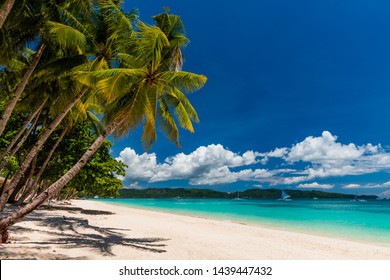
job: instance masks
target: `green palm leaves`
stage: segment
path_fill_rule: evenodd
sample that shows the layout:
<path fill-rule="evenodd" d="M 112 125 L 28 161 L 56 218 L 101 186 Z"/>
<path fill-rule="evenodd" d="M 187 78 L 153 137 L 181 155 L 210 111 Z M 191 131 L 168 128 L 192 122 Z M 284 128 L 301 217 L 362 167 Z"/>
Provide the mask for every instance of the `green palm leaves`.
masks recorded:
<path fill-rule="evenodd" d="M 176 122 L 183 128 L 194 133 L 193 122 L 199 122 L 197 113 L 187 98 L 185 93 L 195 92 L 204 86 L 207 79 L 202 75 L 181 71 L 183 61 L 181 48 L 185 46 L 189 40 L 185 37 L 183 24 L 178 16 L 165 14 L 155 16 L 156 26 L 148 25 L 139 21 L 133 38 L 129 42 L 130 50 L 125 54 L 118 54 L 121 62 L 120 68 L 89 72 L 83 71 L 79 73 L 78 81 L 88 86 L 92 86 L 99 91 L 104 99 L 106 110 L 104 120 L 107 124 L 117 121 L 121 124 L 114 134 L 118 137 L 144 123 L 144 132 L 142 138 L 143 143 L 146 149 L 150 148 L 157 138 L 156 127 L 160 129 L 173 143 L 180 145 L 178 128 Z"/>
<path fill-rule="evenodd" d="M 104 143 L 106 138 L 112 133 L 118 137 L 142 125 L 143 129 L 142 141 L 148 150 L 157 138 L 156 130 L 159 129 L 174 143 L 180 146 L 178 126 L 194 133 L 193 122 L 199 122 L 197 113 L 185 95 L 203 88 L 206 81 L 206 76 L 182 71 L 183 61 L 182 49 L 189 41 L 185 35 L 185 29 L 179 17 L 166 12 L 154 17 L 156 25 L 149 25 L 139 21 L 135 29 L 133 25 L 137 17 L 135 12 L 125 13 L 120 4 L 122 0 L 46 0 L 42 1 L 31 0 L 14 3 L 21 9 L 12 9 L 11 15 L 0 30 L 0 62 L 3 66 L 0 72 L 0 94 L 9 104 L 0 99 L 0 108 L 6 112 L 0 117 L 0 137 L 17 101 L 26 118 L 31 114 L 31 107 L 38 108 L 37 116 L 28 118 L 23 131 L 35 118 L 40 120 L 41 133 L 37 136 L 37 140 L 23 157 L 23 161 L 9 184 L 3 188 L 0 198 L 0 212 L 4 207 L 9 197 L 21 191 L 17 187 L 29 169 L 30 179 L 37 167 L 37 160 L 46 151 L 42 148 L 58 125 L 67 129 L 81 118 L 88 118 L 98 123 L 99 118 L 87 111 L 91 109 L 103 119 L 103 125 L 96 125 L 96 131 L 100 133 L 76 163 L 63 175 L 54 182 L 50 179 L 44 182 L 45 189 L 40 192 L 29 184 L 23 189 L 22 197 L 33 192 L 37 194 L 30 202 L 0 220 L 0 234 L 2 242 L 7 240 L 7 229 L 19 219 L 34 210 L 47 199 L 58 195 L 59 191 L 75 177 Z M 42 182 L 37 182 L 43 174 L 38 174 L 34 183 L 43 186 Z M 43 168 L 50 160 L 52 150 L 41 167 Z M 33 46 L 37 48 L 36 52 L 26 49 Z M 36 105 L 45 100 L 42 108 Z M 15 81 L 10 82 L 10 71 Z M 18 10 L 22 11 L 19 17 L 15 14 Z M 34 129 L 35 121 L 29 127 Z M 26 135 L 32 134 L 27 130 Z M 81 140 L 80 145 L 86 144 Z"/>

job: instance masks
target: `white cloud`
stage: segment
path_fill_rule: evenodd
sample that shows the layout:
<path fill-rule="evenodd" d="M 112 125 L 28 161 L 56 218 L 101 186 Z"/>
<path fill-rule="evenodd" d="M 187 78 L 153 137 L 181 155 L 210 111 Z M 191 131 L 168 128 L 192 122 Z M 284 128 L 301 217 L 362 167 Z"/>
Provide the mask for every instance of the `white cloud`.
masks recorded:
<path fill-rule="evenodd" d="M 216 176 L 214 178 L 220 178 L 221 172 L 226 172 L 226 169 L 220 169 L 223 168 L 239 167 L 258 163 L 257 158 L 259 154 L 252 151 L 247 151 L 241 156 L 226 149 L 221 144 L 215 145 L 214 144 L 206 147 L 202 146 L 198 148 L 193 152 L 187 155 L 183 153 L 177 154 L 176 156 L 166 159 L 165 163 L 159 166 L 156 173 L 149 179 L 152 182 L 162 181 L 170 179 L 195 179 L 190 182 L 198 182 L 196 178 Z M 221 178 L 221 183 L 233 180 L 228 178 L 224 179 Z M 215 181 L 210 179 L 211 183 L 215 184 Z"/>
<path fill-rule="evenodd" d="M 252 151 L 248 151 L 240 155 L 226 149 L 221 145 L 214 145 L 202 146 L 198 148 L 193 152 L 189 154 L 180 153 L 172 157 L 168 158 L 161 164 L 157 163 L 156 154 L 147 154 L 137 155 L 133 149 L 127 148 L 122 151 L 117 159 L 128 165 L 126 169 L 126 176 L 120 179 L 135 180 L 145 180 L 151 182 L 156 182 L 177 179 L 184 179 L 189 180 L 190 184 L 198 185 L 203 184 L 211 185 L 236 182 L 238 180 L 253 180 L 273 175 L 264 169 L 258 169 L 254 170 L 248 169 L 237 172 L 232 172 L 230 168 L 246 166 L 258 163 L 257 157 L 261 154 Z"/>
<path fill-rule="evenodd" d="M 390 186 L 390 182 L 385 182 L 387 183 L 379 184 L 374 183 L 364 184 L 350 184 L 343 186 L 343 188 L 348 189 L 353 189 L 362 188 L 369 189 L 382 188 L 386 188 Z"/>
<path fill-rule="evenodd" d="M 133 149 L 127 148 L 122 151 L 117 159 L 128 165 L 126 169 L 126 176 L 117 176 L 122 180 L 137 181 L 160 182 L 170 180 L 185 180 L 194 185 L 206 185 L 227 184 L 242 181 L 252 181 L 257 183 L 274 185 L 283 184 L 293 185 L 301 184 L 297 187 L 308 187 L 325 188 L 330 186 L 326 184 L 321 185 L 305 184 L 303 183 L 324 178 L 366 174 L 384 171 L 390 172 L 390 153 L 385 152 L 381 145 L 366 144 L 360 146 L 352 143 L 346 144 L 338 142 L 338 138 L 325 130 L 320 137 L 310 136 L 290 147 L 281 147 L 265 153 L 253 151 L 247 151 L 243 153 L 238 153 L 228 150 L 218 143 L 206 146 L 201 146 L 189 154 L 180 153 L 166 159 L 159 164 L 156 153 L 138 155 Z M 280 165 L 270 168 L 255 168 L 260 164 L 266 165 L 271 157 L 279 161 Z M 390 180 L 387 185 L 382 184 L 383 187 L 390 187 Z M 343 188 L 355 188 L 352 184 Z M 279 168 L 287 164 L 289 168 Z M 365 187 L 374 187 L 369 184 Z M 251 164 L 253 168 L 248 168 Z"/>
<path fill-rule="evenodd" d="M 222 166 L 224 167 L 215 168 L 210 170 L 209 172 L 201 174 L 197 177 L 193 178 L 189 181 L 190 184 L 195 185 L 208 185 L 225 184 L 232 183 L 237 181 L 237 177 L 231 172 L 227 166 Z"/>
<path fill-rule="evenodd" d="M 379 194 L 378 196 L 381 198 L 388 198 L 386 199 L 390 198 L 390 190 L 386 191 L 385 191 Z"/>
<path fill-rule="evenodd" d="M 350 189 L 360 188 L 362 186 L 358 184 L 346 184 L 348 185 L 344 185 L 343 188 Z"/>
<path fill-rule="evenodd" d="M 135 182 L 129 185 L 130 186 L 123 187 L 126 189 L 143 189 L 143 187 L 138 183 L 140 182 Z"/>
<path fill-rule="evenodd" d="M 314 183 L 301 184 L 296 187 L 301 188 L 311 188 L 326 189 L 330 189 L 334 187 L 334 185 L 328 184 L 319 184 L 316 182 L 312 182 Z"/>
<path fill-rule="evenodd" d="M 281 178 L 281 180 L 279 180 L 275 181 L 273 185 L 282 184 L 291 185 L 289 184 L 294 184 L 309 180 L 306 176 L 295 176 L 293 177 L 289 177 Z"/>
<path fill-rule="evenodd" d="M 126 169 L 126 176 L 120 179 L 131 179 L 132 181 L 143 180 L 148 180 L 154 175 L 154 171 L 157 166 L 157 161 L 155 152 L 151 154 L 143 153 L 142 155 L 138 155 L 133 149 L 129 148 L 125 148 L 116 159 L 123 162 L 128 166 Z"/>
<path fill-rule="evenodd" d="M 348 144 L 344 144 L 337 142 L 337 136 L 332 135 L 329 131 L 324 131 L 321 136 L 317 137 L 310 136 L 289 148 L 279 148 L 268 154 L 272 154 L 276 151 L 281 151 L 275 153 L 278 155 L 284 154 L 283 158 L 287 163 L 294 164 L 298 162 L 306 162 L 310 164 L 303 170 L 296 172 L 296 174 L 307 175 L 296 177 L 287 177 L 284 181 L 285 184 L 291 184 L 321 178 L 341 176 L 366 174 L 380 171 L 386 169 L 390 170 L 390 154 L 385 153 L 380 145 L 375 145 L 369 144 L 358 146 L 352 143 Z"/>
<path fill-rule="evenodd" d="M 309 136 L 303 141 L 293 146 L 289 152 L 285 159 L 290 162 L 302 161 L 323 164 L 341 164 L 345 161 L 355 160 L 362 156 L 367 151 L 371 152 L 375 149 L 374 145 L 357 147 L 355 144 L 350 144 L 346 145 L 336 142 L 338 136 L 333 136 L 330 132 L 324 131 L 321 137 L 317 137 Z"/>
<path fill-rule="evenodd" d="M 285 148 L 277 148 L 274 150 L 268 153 L 264 154 L 265 156 L 270 157 L 274 157 L 281 158 L 285 156 L 288 152 L 288 148 L 284 147 Z"/>
<path fill-rule="evenodd" d="M 390 181 L 388 181 L 382 184 L 384 185 L 382 186 L 386 187 L 390 186 Z"/>

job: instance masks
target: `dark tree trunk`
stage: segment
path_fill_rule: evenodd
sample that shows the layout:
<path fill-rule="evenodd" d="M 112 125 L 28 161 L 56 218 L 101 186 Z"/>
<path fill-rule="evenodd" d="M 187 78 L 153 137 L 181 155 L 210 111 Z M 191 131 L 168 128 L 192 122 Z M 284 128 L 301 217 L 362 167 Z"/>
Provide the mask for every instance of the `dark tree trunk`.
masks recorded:
<path fill-rule="evenodd" d="M 110 134 L 119 126 L 120 122 L 114 121 L 94 142 L 90 147 L 73 167 L 65 174 L 58 180 L 54 183 L 47 189 L 39 195 L 31 202 L 5 217 L 0 220 L 0 234 L 2 237 L 2 241 L 6 243 L 8 236 L 8 228 L 24 217 L 26 215 L 30 213 L 36 209 L 45 202 L 48 198 L 52 198 L 54 196 L 73 178 L 74 178 L 91 157 L 103 143 Z"/>
<path fill-rule="evenodd" d="M 16 146 L 10 153 L 6 158 L 4 158 L 0 165 L 0 171 L 5 167 L 12 157 L 12 156 L 16 154 L 16 153 L 22 146 L 27 139 L 28 137 L 34 129 L 37 123 L 39 116 L 36 116 L 36 117 L 33 123 L 26 133 L 18 143 Z"/>
<path fill-rule="evenodd" d="M 0 188 L 0 195 L 1 195 L 9 178 L 11 174 L 11 171 L 9 171 L 4 179 L 4 180 Z"/>
<path fill-rule="evenodd" d="M 2 7 L 0 11 L 0 27 L 1 29 L 3 25 L 10 12 L 11 11 L 13 6 L 15 2 L 15 0 L 6 0 Z"/>
<path fill-rule="evenodd" d="M 7 202 L 11 203 L 15 202 L 15 199 L 18 193 L 20 192 L 27 182 L 29 177 L 30 176 L 26 174 L 19 182 L 10 196 Z M 29 174 L 31 173 L 29 170 Z"/>
<path fill-rule="evenodd" d="M 40 113 L 41 110 L 46 102 L 48 98 L 46 98 L 34 112 L 33 112 L 25 123 L 19 131 L 14 137 L 11 141 L 10 143 L 5 150 L 1 153 L 0 158 L 2 161 L 7 154 L 13 147 L 18 140 L 25 131 L 27 127 L 33 120 L 38 113 Z M 2 169 L 0 166 L 0 170 Z"/>
<path fill-rule="evenodd" d="M 37 174 L 32 182 L 28 184 L 28 186 L 25 191 L 22 195 L 17 203 L 19 205 L 23 203 L 26 198 L 33 194 L 34 190 L 36 190 L 36 186 L 37 186 L 43 173 L 53 154 L 60 143 L 66 134 L 66 133 L 68 129 L 66 128 L 65 128 L 51 149 L 44 162 L 40 168 L 38 174 Z"/>
<path fill-rule="evenodd" d="M 3 211 L 7 201 L 8 197 L 30 165 L 31 162 L 36 155 L 52 133 L 69 111 L 81 98 L 87 91 L 87 89 L 83 89 L 79 94 L 75 96 L 71 102 L 67 105 L 53 121 L 49 126 L 41 135 L 36 143 L 30 151 L 26 156 L 24 161 L 17 172 L 14 176 L 9 186 L 5 188 L 2 196 L 0 196 L 0 211 Z"/>
<path fill-rule="evenodd" d="M 36 53 L 32 62 L 29 66 L 24 75 L 21 81 L 17 87 L 13 96 L 7 106 L 0 120 L 0 137 L 4 131 L 5 128 L 17 102 L 21 96 L 29 80 L 39 61 L 43 53 L 45 48 L 45 44 L 42 43 Z"/>

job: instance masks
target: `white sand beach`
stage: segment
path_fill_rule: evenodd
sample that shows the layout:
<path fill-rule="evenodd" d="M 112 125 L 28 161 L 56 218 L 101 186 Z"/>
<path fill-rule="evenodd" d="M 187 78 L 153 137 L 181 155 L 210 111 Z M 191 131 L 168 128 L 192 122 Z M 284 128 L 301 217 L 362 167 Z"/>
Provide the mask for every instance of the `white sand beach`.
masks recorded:
<path fill-rule="evenodd" d="M 100 202 L 84 200 L 72 200 L 70 205 L 55 204 L 55 209 L 49 207 L 38 210 L 12 228 L 10 243 L 0 246 L 1 259 L 102 259 L 173 260 L 254 260 L 258 259 L 269 260 L 340 260 L 344 259 L 379 260 L 390 260 L 390 246 L 357 242 L 313 235 L 246 224 L 188 216 L 179 215 L 119 206 Z"/>

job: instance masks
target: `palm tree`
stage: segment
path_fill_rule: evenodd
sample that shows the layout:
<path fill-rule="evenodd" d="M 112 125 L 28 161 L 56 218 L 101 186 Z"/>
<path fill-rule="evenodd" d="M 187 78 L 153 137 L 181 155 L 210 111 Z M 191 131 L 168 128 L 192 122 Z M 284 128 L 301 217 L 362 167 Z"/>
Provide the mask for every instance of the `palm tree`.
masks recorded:
<path fill-rule="evenodd" d="M 72 26 L 61 23 L 64 19 L 64 12 L 68 16 L 69 3 L 63 3 L 64 7 L 50 0 L 44 1 L 30 1 L 29 5 L 23 5 L 25 12 L 14 15 L 19 17 L 24 14 L 28 14 L 27 19 L 22 16 L 22 19 L 17 21 L 19 23 L 9 29 L 15 29 L 10 35 L 25 39 L 10 40 L 11 44 L 7 44 L 8 49 L 14 49 L 16 44 L 23 44 L 25 46 L 31 44 L 37 45 L 37 50 L 31 63 L 26 70 L 20 82 L 16 88 L 13 95 L 0 119 L 0 137 L 3 132 L 8 121 L 14 109 L 16 104 L 23 93 L 27 84 L 44 53 L 45 49 L 54 45 L 56 47 L 79 50 L 84 48 L 86 44 L 86 39 L 84 34 Z M 32 34 L 27 35 L 23 29 L 26 29 L 25 25 L 30 22 L 34 22 L 33 27 L 27 28 Z M 72 7 L 73 11 L 80 5 L 75 6 L 77 7 Z M 9 53 L 2 51 L 9 57 Z M 18 45 L 18 49 L 22 48 Z"/>
<path fill-rule="evenodd" d="M 134 129 L 139 124 L 144 123 L 144 133 L 142 139 L 148 149 L 156 139 L 155 127 L 156 119 L 160 120 L 162 130 L 172 142 L 179 144 L 179 136 L 174 114 L 181 126 L 193 132 L 192 120 L 198 121 L 197 114 L 183 92 L 191 92 L 200 89 L 206 82 L 207 77 L 187 72 L 178 71 L 177 67 L 172 67 L 173 62 L 177 56 L 173 55 L 187 40 L 181 44 L 175 36 L 170 37 L 175 44 L 171 44 L 169 37 L 170 33 L 163 31 L 167 24 L 164 20 L 162 29 L 158 26 L 149 26 L 139 21 L 139 31 L 132 43 L 133 52 L 127 55 L 122 55 L 121 64 L 130 68 L 122 68 L 79 73 L 79 81 L 90 86 L 96 87 L 107 100 L 107 111 L 104 119 L 107 124 L 105 131 L 101 134 L 73 167 L 59 179 L 32 201 L 18 210 L 3 218 L 0 222 L 0 233 L 3 237 L 3 243 L 7 236 L 7 229 L 18 220 L 34 210 L 47 199 L 55 195 L 77 174 L 108 136 L 113 133 L 117 136 L 124 134 L 130 129 Z M 172 15 L 164 14 L 155 18 L 175 19 L 171 23 L 171 30 L 176 26 L 182 26 L 180 18 Z"/>
<path fill-rule="evenodd" d="M 10 12 L 15 2 L 15 0 L 6 0 L 1 8 L 0 13 L 0 28 L 2 28 L 4 23 Z"/>
<path fill-rule="evenodd" d="M 19 204 L 23 203 L 26 198 L 30 195 L 32 194 L 39 182 L 43 173 L 47 166 L 52 156 L 60 143 L 65 136 L 68 131 L 68 127 L 65 127 L 62 132 L 50 150 L 47 154 L 45 159 L 41 166 L 40 165 L 39 170 L 34 179 L 29 182 L 24 191 L 19 199 L 18 204 Z"/>
<path fill-rule="evenodd" d="M 18 150 L 21 146 L 25 140 L 26 135 L 28 136 L 31 131 L 31 130 L 35 125 L 38 119 L 38 117 L 44 106 L 47 100 L 47 98 L 45 98 L 34 112 L 32 112 L 28 119 L 23 125 L 19 131 L 13 138 L 9 144 L 0 155 L 0 171 L 3 169 L 10 159 Z M 20 137 L 24 134 L 22 133 L 27 133 L 25 135 L 20 141 Z M 30 125 L 30 127 L 27 132 L 26 131 L 27 126 Z M 17 143 L 17 145 L 15 149 L 14 146 L 16 143 Z M 35 119 L 33 123 L 31 122 Z M 14 148 L 12 151 L 10 149 Z"/>
<path fill-rule="evenodd" d="M 70 101 L 62 108 L 50 125 L 46 128 L 30 151 L 26 156 L 18 171 L 12 179 L 10 184 L 6 186 L 0 198 L 0 211 L 3 210 L 10 194 L 11 194 L 41 148 L 66 115 L 72 108 L 88 91 L 86 87 L 78 89 L 78 93 L 72 97 Z M 60 50 L 74 49 L 77 52 L 72 55 L 78 55 L 80 51 L 80 46 L 85 45 L 86 41 L 89 40 L 94 49 L 96 49 L 98 45 L 95 39 L 89 31 L 84 29 L 82 22 L 79 22 L 70 12 L 64 14 L 66 14 L 67 19 L 70 19 L 75 27 L 82 29 L 86 35 L 74 28 L 66 25 L 50 21 L 46 22 L 50 31 L 52 42 L 54 37 L 54 43 L 56 43 Z M 109 64 L 107 61 L 108 54 L 100 51 L 91 62 L 85 63 L 81 66 L 81 69 L 98 70 L 107 68 Z M 98 4 L 105 9 L 116 9 L 107 4 L 105 0 L 102 5 Z M 90 56 L 90 54 L 85 53 L 83 57 Z M 38 73 L 37 77 L 43 77 L 43 75 Z M 61 12 L 65 12 L 67 10 L 61 10 Z M 50 65 L 54 69 L 57 67 Z M 96 37 L 100 36 L 99 32 Z M 63 62 L 61 58 L 59 62 Z M 43 72 L 44 74 L 48 74 L 47 72 Z M 66 99 L 70 99 L 69 95 Z M 70 39 L 72 43 L 69 42 Z"/>

